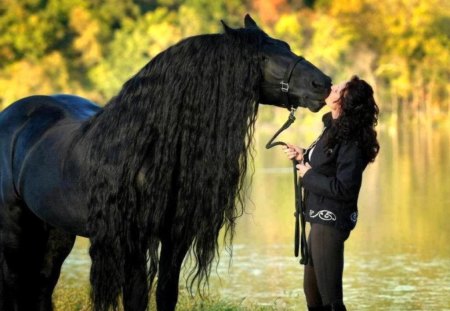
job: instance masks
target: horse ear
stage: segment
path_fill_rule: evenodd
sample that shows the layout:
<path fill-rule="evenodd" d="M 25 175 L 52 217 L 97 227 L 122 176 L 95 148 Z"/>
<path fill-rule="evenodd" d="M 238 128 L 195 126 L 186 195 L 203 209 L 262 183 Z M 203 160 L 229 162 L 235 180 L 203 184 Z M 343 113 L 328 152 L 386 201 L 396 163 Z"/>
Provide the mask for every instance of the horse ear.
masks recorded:
<path fill-rule="evenodd" d="M 252 18 L 249 14 L 246 14 L 244 20 L 245 29 L 246 28 L 259 28 L 255 21 Z"/>
<path fill-rule="evenodd" d="M 230 34 L 234 32 L 235 30 L 230 27 L 222 20 L 221 21 L 221 22 L 223 26 L 224 30 L 226 34 Z"/>

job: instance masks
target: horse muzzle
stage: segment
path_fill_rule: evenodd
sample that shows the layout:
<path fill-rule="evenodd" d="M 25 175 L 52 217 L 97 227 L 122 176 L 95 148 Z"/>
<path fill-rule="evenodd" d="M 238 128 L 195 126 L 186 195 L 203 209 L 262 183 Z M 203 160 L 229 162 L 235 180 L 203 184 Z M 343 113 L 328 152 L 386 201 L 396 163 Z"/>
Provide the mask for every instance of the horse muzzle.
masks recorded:
<path fill-rule="evenodd" d="M 313 112 L 317 112 L 321 110 L 325 105 L 325 102 L 323 101 L 321 102 L 319 102 L 311 105 L 311 104 L 307 106 L 308 109 Z"/>

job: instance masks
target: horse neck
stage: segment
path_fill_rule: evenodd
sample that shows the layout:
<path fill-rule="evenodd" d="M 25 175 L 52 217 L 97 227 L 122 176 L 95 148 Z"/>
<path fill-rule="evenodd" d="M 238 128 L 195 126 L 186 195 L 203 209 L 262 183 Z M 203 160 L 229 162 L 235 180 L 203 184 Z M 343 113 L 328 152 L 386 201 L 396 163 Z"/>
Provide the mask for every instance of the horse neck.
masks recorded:
<path fill-rule="evenodd" d="M 217 144 L 217 136 L 222 135 L 222 139 L 236 134 L 232 127 L 246 128 L 247 117 L 254 113 L 248 107 L 253 99 L 246 98 L 250 92 L 245 92 L 239 85 L 252 81 L 256 84 L 258 77 L 254 76 L 259 71 L 253 67 L 253 73 L 248 73 L 248 66 L 236 50 L 220 46 L 223 36 L 205 36 L 209 45 L 208 55 L 202 49 L 202 44 L 190 42 L 199 39 L 201 43 L 205 38 L 188 39 L 176 46 L 169 49 L 156 57 L 124 85 L 119 94 L 106 105 L 104 111 L 87 122 L 83 136 L 95 153 L 108 155 L 114 150 L 119 150 L 121 156 L 128 158 L 141 158 L 134 160 L 142 162 L 145 155 L 151 148 L 154 155 L 158 157 L 157 152 L 169 151 L 175 153 L 179 139 L 184 139 L 183 143 L 195 144 L 199 137 L 206 139 L 208 144 Z M 229 59 L 229 53 L 233 54 L 234 60 Z M 255 85 L 246 86 L 254 91 Z M 117 162 L 125 160 L 118 157 Z"/>

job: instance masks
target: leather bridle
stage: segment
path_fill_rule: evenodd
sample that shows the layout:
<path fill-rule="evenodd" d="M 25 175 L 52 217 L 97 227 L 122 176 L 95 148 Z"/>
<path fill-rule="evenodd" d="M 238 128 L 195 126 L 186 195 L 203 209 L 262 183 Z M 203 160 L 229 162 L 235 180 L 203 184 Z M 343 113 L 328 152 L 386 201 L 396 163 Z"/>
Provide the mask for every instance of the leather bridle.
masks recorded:
<path fill-rule="evenodd" d="M 290 81 L 294 70 L 297 65 L 300 61 L 304 60 L 304 57 L 297 56 L 289 65 L 281 81 L 277 83 L 273 83 L 263 82 L 262 87 L 268 88 L 277 89 L 281 92 L 280 101 L 281 106 L 288 108 L 290 110 L 298 108 L 299 102 L 292 103 L 290 99 Z"/>
<path fill-rule="evenodd" d="M 290 102 L 289 92 L 290 86 L 290 80 L 292 76 L 292 74 L 297 64 L 305 58 L 301 57 L 298 57 L 293 61 L 291 62 L 288 68 L 285 73 L 283 80 L 280 83 L 280 88 L 282 93 L 281 100 L 284 107 L 288 107 L 290 110 L 295 109 L 298 107 L 298 103 L 292 104 Z"/>

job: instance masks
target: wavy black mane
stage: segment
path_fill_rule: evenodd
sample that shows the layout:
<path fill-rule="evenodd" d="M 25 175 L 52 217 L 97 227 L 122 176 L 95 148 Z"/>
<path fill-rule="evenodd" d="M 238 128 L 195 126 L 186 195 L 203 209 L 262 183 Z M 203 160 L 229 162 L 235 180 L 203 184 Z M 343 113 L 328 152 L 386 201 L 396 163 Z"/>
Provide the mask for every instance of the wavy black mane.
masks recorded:
<path fill-rule="evenodd" d="M 257 29 L 240 29 L 228 34 L 204 35 L 186 39 L 158 55 L 125 84 L 119 94 L 110 100 L 103 111 L 87 122 L 80 131 L 80 141 L 89 147 L 86 155 L 89 214 L 88 230 L 91 242 L 90 254 L 93 262 L 91 270 L 92 296 L 96 310 L 106 310 L 110 307 L 117 308 L 120 294 L 127 280 L 126 271 L 129 264 L 137 265 L 143 275 L 149 275 L 144 287 L 150 287 L 157 268 L 159 242 L 168 239 L 176 242 L 175 251 L 191 244 L 191 251 L 196 263 L 192 276 L 199 284 L 208 279 L 213 260 L 218 251 L 218 237 L 220 229 L 225 226 L 227 241 L 232 242 L 237 217 L 243 213 L 243 185 L 255 123 L 259 91 L 258 86 L 262 78 L 259 53 L 265 33 Z M 150 271 L 146 266 L 150 260 Z"/>

